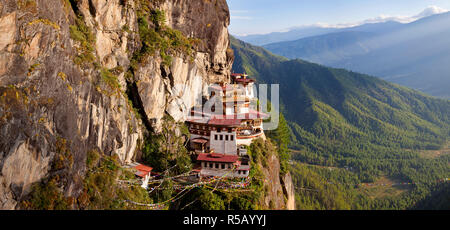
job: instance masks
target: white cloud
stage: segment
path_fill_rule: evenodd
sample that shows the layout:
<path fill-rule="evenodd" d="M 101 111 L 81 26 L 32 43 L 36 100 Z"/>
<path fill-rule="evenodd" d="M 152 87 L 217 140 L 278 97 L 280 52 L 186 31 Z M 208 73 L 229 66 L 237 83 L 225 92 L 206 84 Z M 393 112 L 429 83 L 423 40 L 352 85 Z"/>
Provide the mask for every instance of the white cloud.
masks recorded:
<path fill-rule="evenodd" d="M 429 6 L 419 14 L 412 16 L 392 16 L 382 15 L 376 18 L 366 20 L 364 23 L 375 23 L 380 22 L 395 21 L 403 23 L 408 23 L 427 17 L 437 14 L 448 12 L 448 10 L 441 8 L 437 6 Z"/>
<path fill-rule="evenodd" d="M 247 16 L 243 16 L 231 15 L 231 19 L 238 20 L 251 20 L 254 18 Z"/>
<path fill-rule="evenodd" d="M 410 23 L 423 18 L 438 14 L 449 12 L 449 10 L 442 8 L 437 6 L 431 5 L 418 14 L 411 16 L 399 16 L 381 15 L 377 17 L 358 22 L 350 23 L 331 24 L 318 22 L 313 24 L 292 27 L 280 30 L 274 32 L 288 32 L 296 29 L 320 27 L 323 28 L 348 28 L 357 26 L 369 23 L 379 23 L 391 21 L 396 21 L 402 23 Z M 231 15 L 231 18 L 235 20 L 253 20 L 252 17 L 245 16 Z M 230 11 L 236 14 L 245 14 L 249 12 L 245 10 Z M 260 35 L 269 34 L 275 31 L 257 34 Z M 247 36 L 251 34 L 235 34 L 241 36 Z"/>
<path fill-rule="evenodd" d="M 437 6 L 430 6 L 427 8 L 422 12 L 418 15 L 415 17 L 420 18 L 431 16 L 435 14 L 439 14 L 449 12 L 449 10 L 442 8 L 441 8 Z"/>
<path fill-rule="evenodd" d="M 420 13 L 416 15 L 412 16 L 399 16 L 381 15 L 377 17 L 365 20 L 360 22 L 350 23 L 333 24 L 321 23 L 316 23 L 308 26 L 312 27 L 333 28 L 347 28 L 369 23 L 379 23 L 391 21 L 394 21 L 402 23 L 410 23 L 423 18 L 438 14 L 449 12 L 449 10 L 435 6 L 429 6 Z M 301 27 L 294 27 L 296 28 L 309 27 L 307 26 L 303 26 Z"/>
<path fill-rule="evenodd" d="M 253 18 L 249 16 L 245 16 L 241 15 L 244 14 L 244 15 L 249 13 L 249 11 L 247 10 L 232 10 L 230 11 L 231 15 L 231 19 L 236 20 L 252 20 Z"/>

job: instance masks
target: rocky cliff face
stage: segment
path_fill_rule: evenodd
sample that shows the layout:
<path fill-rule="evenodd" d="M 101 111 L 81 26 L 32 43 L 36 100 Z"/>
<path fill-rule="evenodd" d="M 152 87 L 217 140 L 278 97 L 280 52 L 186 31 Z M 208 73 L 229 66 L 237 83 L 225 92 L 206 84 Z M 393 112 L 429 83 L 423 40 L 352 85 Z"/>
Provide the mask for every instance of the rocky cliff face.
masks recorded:
<path fill-rule="evenodd" d="M 265 145 L 266 156 L 265 163 L 259 164 L 263 174 L 264 190 L 265 190 L 264 197 L 262 201 L 262 205 L 265 209 L 282 210 L 295 210 L 295 193 L 294 186 L 292 182 L 291 174 L 289 172 L 284 175 L 280 174 L 280 161 L 277 153 L 275 148 L 273 145 L 266 142 Z"/>
<path fill-rule="evenodd" d="M 161 130 L 161 120 L 165 114 L 169 114 L 177 121 L 183 121 L 188 111 L 206 92 L 206 83 L 228 80 L 233 59 L 228 37 L 229 11 L 225 0 L 167 0 L 163 1 L 125 0 L 2 0 L 0 4 L 0 136 L 0 209 L 14 209 L 18 207 L 18 202 L 29 193 L 32 184 L 52 175 L 58 175 L 62 192 L 67 196 L 77 197 L 82 189 L 82 179 L 86 169 L 86 153 L 94 149 L 109 155 L 117 154 L 123 164 L 132 161 L 143 137 L 148 130 Z M 197 42 L 193 55 L 189 57 L 179 52 L 171 52 L 172 59 L 169 65 L 165 64 L 163 58 L 157 54 L 149 56 L 135 66 L 130 77 L 129 70 L 137 53 L 142 47 L 139 28 L 139 13 L 143 7 L 150 10 L 157 9 L 164 13 L 165 26 L 180 31 L 188 38 L 195 38 Z M 62 169 L 54 165 L 62 162 L 66 166 Z"/>

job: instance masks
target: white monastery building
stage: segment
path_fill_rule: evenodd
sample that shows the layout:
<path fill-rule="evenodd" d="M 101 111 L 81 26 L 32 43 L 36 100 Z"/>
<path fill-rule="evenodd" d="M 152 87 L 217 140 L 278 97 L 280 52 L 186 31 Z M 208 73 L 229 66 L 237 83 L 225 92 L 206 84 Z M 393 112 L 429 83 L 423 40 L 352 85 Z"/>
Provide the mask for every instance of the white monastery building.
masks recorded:
<path fill-rule="evenodd" d="M 254 88 L 254 80 L 249 78 L 244 74 L 232 74 L 231 84 L 223 83 L 216 85 L 210 87 L 210 100 L 215 103 L 211 108 L 211 112 L 198 112 L 195 107 L 191 112 L 190 116 L 187 121 L 188 128 L 191 135 L 190 142 L 190 148 L 197 154 L 197 162 L 200 163 L 199 173 L 201 177 L 221 176 L 230 177 L 243 178 L 249 175 L 250 167 L 246 147 L 250 145 L 254 139 L 261 138 L 265 139 L 263 128 L 263 119 L 268 119 L 268 115 L 253 109 L 251 105 L 256 103 Z M 222 106 L 216 109 L 216 105 Z"/>

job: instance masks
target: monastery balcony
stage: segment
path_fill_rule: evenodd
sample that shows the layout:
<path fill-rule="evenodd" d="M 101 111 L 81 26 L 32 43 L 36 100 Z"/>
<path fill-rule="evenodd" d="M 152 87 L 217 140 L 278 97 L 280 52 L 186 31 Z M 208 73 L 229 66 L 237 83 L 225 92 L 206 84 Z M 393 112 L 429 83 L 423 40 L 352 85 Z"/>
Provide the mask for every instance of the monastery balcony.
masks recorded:
<path fill-rule="evenodd" d="M 238 128 L 238 132 L 246 130 L 254 130 L 254 126 L 243 126 Z"/>
<path fill-rule="evenodd" d="M 238 132 L 237 134 L 237 138 L 240 139 L 246 139 L 259 137 L 263 135 L 265 133 L 261 130 L 245 130 L 241 132 Z"/>

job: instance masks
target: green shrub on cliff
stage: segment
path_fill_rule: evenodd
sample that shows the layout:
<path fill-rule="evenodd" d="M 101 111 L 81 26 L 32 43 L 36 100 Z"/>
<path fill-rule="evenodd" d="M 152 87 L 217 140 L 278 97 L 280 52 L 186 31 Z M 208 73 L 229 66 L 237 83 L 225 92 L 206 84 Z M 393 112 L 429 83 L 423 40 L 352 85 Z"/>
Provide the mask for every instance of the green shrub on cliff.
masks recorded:
<path fill-rule="evenodd" d="M 100 154 L 96 151 L 89 151 L 87 159 L 87 163 L 89 170 L 86 174 L 83 185 L 83 193 L 76 199 L 80 209 L 85 209 L 98 210 L 105 209 L 109 210 L 114 209 L 141 209 L 146 207 L 137 206 L 127 202 L 128 201 L 143 203 L 152 203 L 152 200 L 145 189 L 141 188 L 138 184 L 123 184 L 119 183 L 119 179 L 129 180 L 135 178 L 133 173 L 121 167 L 117 155 L 111 156 L 113 157 Z"/>
<path fill-rule="evenodd" d="M 150 133 L 145 139 L 144 146 L 142 150 L 142 160 L 155 169 L 153 170 L 157 172 L 162 172 L 170 168 L 170 174 L 181 174 L 190 171 L 192 167 L 191 159 L 186 148 L 186 146 L 188 139 L 188 130 L 185 124 L 176 122 L 167 114 L 163 119 L 162 130 L 160 134 Z"/>
<path fill-rule="evenodd" d="M 210 187 L 202 187 L 194 189 L 179 202 L 178 201 L 176 209 L 191 210 L 256 210 L 268 208 L 274 208 L 272 207 L 265 207 L 264 201 L 264 197 L 268 195 L 267 190 L 270 189 L 270 185 L 265 182 L 265 177 L 262 167 L 269 167 L 267 159 L 273 155 L 271 154 L 276 154 L 276 150 L 270 142 L 260 139 L 253 141 L 250 147 L 247 148 L 249 156 L 251 157 L 251 168 L 249 176 L 250 180 L 250 186 L 243 190 L 229 190 L 213 189 Z"/>
<path fill-rule="evenodd" d="M 42 182 L 33 185 L 31 191 L 32 191 L 29 196 L 30 198 L 22 202 L 22 207 L 26 209 L 37 210 L 65 210 L 69 209 L 73 199 L 64 197 L 64 196 L 60 188 L 59 188 L 55 179 L 51 179 L 46 183 Z"/>
<path fill-rule="evenodd" d="M 105 68 L 103 68 L 100 73 L 102 81 L 107 84 L 110 88 L 114 90 L 119 89 L 121 88 L 120 84 L 118 80 L 118 77 L 109 70 Z"/>
<path fill-rule="evenodd" d="M 212 192 L 206 190 L 202 190 L 201 194 L 199 198 L 201 204 L 201 208 L 204 210 L 225 210 L 225 205 L 223 199 L 218 195 Z"/>
<path fill-rule="evenodd" d="M 290 151 L 288 147 L 290 145 L 291 137 L 291 132 L 287 123 L 282 113 L 280 113 L 280 115 L 279 124 L 277 129 L 272 131 L 267 131 L 266 133 L 269 138 L 274 141 L 277 148 L 277 152 L 280 160 L 280 172 L 283 176 L 284 175 L 289 171 L 289 164 L 288 164 L 290 157 Z"/>
<path fill-rule="evenodd" d="M 83 18 L 80 16 L 75 20 L 76 24 L 70 26 L 70 35 L 73 40 L 79 42 L 80 45 L 77 49 L 78 54 L 74 59 L 74 63 L 78 65 L 83 67 L 92 65 L 97 66 L 94 63 L 96 60 L 94 53 L 95 49 L 94 48 L 95 41 L 95 37 L 91 30 L 84 22 Z"/>
<path fill-rule="evenodd" d="M 196 39 L 188 38 L 180 31 L 170 28 L 165 25 L 165 12 L 157 9 L 151 10 L 141 6 L 141 8 L 138 12 L 138 18 L 139 34 L 142 45 L 142 49 L 135 53 L 132 64 L 132 68 L 136 69 L 138 63 L 144 62 L 146 57 L 154 55 L 158 51 L 163 65 L 168 66 L 172 64 L 172 56 L 179 54 L 183 54 L 187 56 L 192 56 L 194 48 L 192 47 L 199 41 Z"/>

